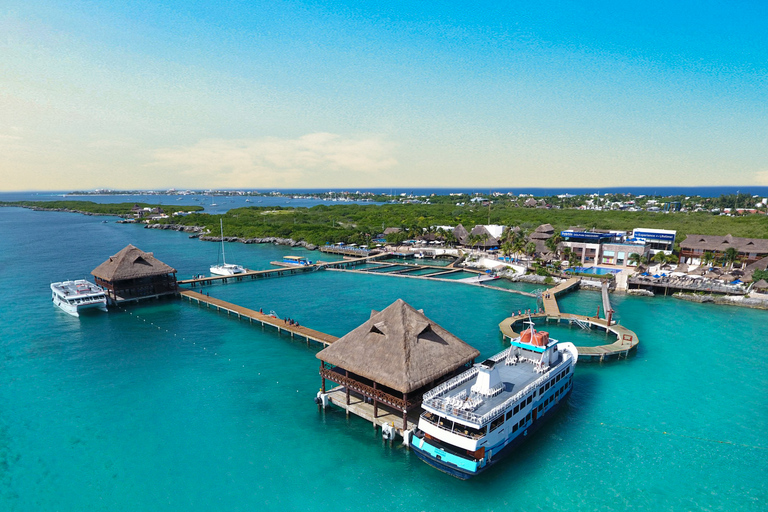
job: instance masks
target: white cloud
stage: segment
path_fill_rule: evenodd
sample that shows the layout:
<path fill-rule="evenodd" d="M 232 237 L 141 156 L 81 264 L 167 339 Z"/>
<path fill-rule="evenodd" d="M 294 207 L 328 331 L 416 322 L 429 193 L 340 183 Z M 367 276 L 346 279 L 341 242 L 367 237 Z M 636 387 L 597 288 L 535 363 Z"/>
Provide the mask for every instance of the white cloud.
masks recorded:
<path fill-rule="evenodd" d="M 206 139 L 188 147 L 165 148 L 155 151 L 152 167 L 178 170 L 181 176 L 187 176 L 192 178 L 205 177 L 208 186 L 232 187 L 297 186 L 320 186 L 331 173 L 336 178 L 357 173 L 373 175 L 394 167 L 398 162 L 392 155 L 393 145 L 377 137 L 346 137 L 330 133 L 312 133 L 293 139 L 271 137 L 256 139 Z"/>

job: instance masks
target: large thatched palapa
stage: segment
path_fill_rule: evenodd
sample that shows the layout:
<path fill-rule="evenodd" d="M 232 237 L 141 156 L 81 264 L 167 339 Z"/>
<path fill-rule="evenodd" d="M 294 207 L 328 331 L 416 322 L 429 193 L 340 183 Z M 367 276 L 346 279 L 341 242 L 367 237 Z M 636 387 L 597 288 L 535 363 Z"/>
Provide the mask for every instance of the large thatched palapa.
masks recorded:
<path fill-rule="evenodd" d="M 479 351 L 470 346 L 400 299 L 381 312 L 373 311 L 369 320 L 316 355 L 321 361 L 322 392 L 325 393 L 325 383 L 327 379 L 345 386 L 348 406 L 350 391 L 374 401 L 374 418 L 378 413 L 379 403 L 403 412 L 403 429 L 407 428 L 407 412 L 420 406 L 422 394 L 467 367 L 479 355 Z"/>
<path fill-rule="evenodd" d="M 145 298 L 177 293 L 176 270 L 155 258 L 152 253 L 144 252 L 130 244 L 119 252 L 111 257 L 91 272 L 95 279 L 96 283 L 106 289 L 109 297 L 113 303 L 126 300 L 137 300 Z"/>

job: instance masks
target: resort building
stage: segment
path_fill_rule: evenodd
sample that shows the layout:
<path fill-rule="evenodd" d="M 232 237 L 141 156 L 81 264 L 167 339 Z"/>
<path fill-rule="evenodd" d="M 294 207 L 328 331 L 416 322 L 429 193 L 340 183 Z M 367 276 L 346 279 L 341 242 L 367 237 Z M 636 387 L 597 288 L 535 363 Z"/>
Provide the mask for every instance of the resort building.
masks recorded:
<path fill-rule="evenodd" d="M 555 235 L 555 231 L 552 225 L 547 223 L 539 226 L 528 236 L 528 240 L 536 245 L 536 253 L 544 256 L 552 252 L 547 245 L 547 241 Z"/>
<path fill-rule="evenodd" d="M 144 252 L 130 244 L 119 252 L 111 257 L 91 272 L 95 279 L 96 284 L 104 288 L 111 303 L 138 300 L 157 297 L 164 295 L 174 295 L 178 293 L 178 288 L 176 280 L 176 270 L 155 258 L 152 253 Z"/>
<path fill-rule="evenodd" d="M 768 239 L 734 237 L 729 234 L 725 236 L 690 234 L 680 245 L 680 258 L 682 262 L 699 265 L 704 263 L 705 253 L 711 253 L 715 262 L 723 260 L 729 248 L 736 249 L 737 255 L 736 260 L 748 265 L 768 256 Z"/>
<path fill-rule="evenodd" d="M 605 243 L 621 241 L 621 234 L 604 231 L 587 231 L 576 228 L 572 228 L 561 232 L 562 242 L 563 247 L 569 247 L 574 254 L 578 257 L 582 265 L 599 263 L 600 259 L 602 246 Z"/>
<path fill-rule="evenodd" d="M 372 311 L 370 319 L 316 355 L 321 361 L 320 373 L 322 380 L 321 393 L 326 394 L 326 380 L 340 384 L 335 390 L 344 394 L 345 404 L 338 404 L 350 411 L 350 395 L 372 404 L 374 423 L 378 416 L 380 407 L 402 412 L 403 430 L 407 429 L 407 414 L 420 408 L 423 394 L 445 380 L 471 367 L 479 352 L 425 316 L 422 310 L 417 310 L 399 299 L 381 312 Z"/>
<path fill-rule="evenodd" d="M 634 253 L 640 255 L 640 261 L 646 261 L 650 254 L 650 249 L 649 245 L 641 243 L 617 242 L 610 242 L 602 245 L 599 261 L 601 264 L 621 266 L 625 266 L 629 264 L 630 255 Z"/>
<path fill-rule="evenodd" d="M 634 228 L 630 241 L 648 245 L 652 256 L 659 252 L 663 252 L 668 255 L 672 254 L 676 236 L 676 231 L 672 230 L 668 230 L 647 228 Z"/>

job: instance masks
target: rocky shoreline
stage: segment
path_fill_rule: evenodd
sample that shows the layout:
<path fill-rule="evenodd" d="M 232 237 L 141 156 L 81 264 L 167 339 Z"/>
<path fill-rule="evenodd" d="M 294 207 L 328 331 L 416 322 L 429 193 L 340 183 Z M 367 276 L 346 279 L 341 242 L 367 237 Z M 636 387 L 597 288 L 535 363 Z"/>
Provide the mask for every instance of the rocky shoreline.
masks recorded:
<path fill-rule="evenodd" d="M 255 238 L 223 237 L 224 242 L 238 242 L 246 244 L 259 244 L 268 243 L 278 245 L 283 245 L 293 247 L 303 247 L 309 250 L 317 250 L 317 245 L 303 241 L 296 241 L 290 238 L 272 237 Z M 174 224 L 149 224 L 144 227 L 150 229 L 170 230 L 195 234 L 200 235 L 196 237 L 203 241 L 216 242 L 221 242 L 223 238 L 201 234 L 209 231 L 203 226 L 190 226 Z"/>
<path fill-rule="evenodd" d="M 709 294 L 676 293 L 671 296 L 681 300 L 702 303 L 709 303 L 747 307 L 757 309 L 763 309 L 768 310 L 768 299 L 762 299 L 739 296 L 713 295 Z"/>

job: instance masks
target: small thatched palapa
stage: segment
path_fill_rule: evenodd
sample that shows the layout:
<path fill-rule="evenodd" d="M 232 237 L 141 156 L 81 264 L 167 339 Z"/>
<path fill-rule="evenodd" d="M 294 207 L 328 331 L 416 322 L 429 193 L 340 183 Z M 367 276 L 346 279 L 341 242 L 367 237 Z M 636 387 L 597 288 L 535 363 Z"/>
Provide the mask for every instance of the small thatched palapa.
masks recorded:
<path fill-rule="evenodd" d="M 354 393 L 373 403 L 373 419 L 377 418 L 379 404 L 402 412 L 403 430 L 408 427 L 407 413 L 418 408 L 425 392 L 464 369 L 478 356 L 479 352 L 429 319 L 422 313 L 399 299 L 381 312 L 373 311 L 369 320 L 316 355 L 321 361 L 320 374 L 322 378 L 321 392 L 326 393 L 326 379 L 339 384 L 345 389 L 347 411 L 350 404 L 350 393 Z"/>
<path fill-rule="evenodd" d="M 153 253 L 144 252 L 130 244 L 93 270 L 91 274 L 106 281 L 115 281 L 140 278 L 174 273 L 177 271 L 168 265 L 154 258 Z"/>
<path fill-rule="evenodd" d="M 176 270 L 168 265 L 156 259 L 152 253 L 144 252 L 132 245 L 129 245 L 111 257 L 91 272 L 97 284 L 106 290 L 110 301 L 114 303 L 125 300 L 137 300 L 145 298 L 177 293 Z"/>
<path fill-rule="evenodd" d="M 409 393 L 435 381 L 461 367 L 479 356 L 479 351 L 464 342 L 403 301 L 399 299 L 381 312 L 373 312 L 369 320 L 317 354 L 321 360 L 403 393 Z"/>

